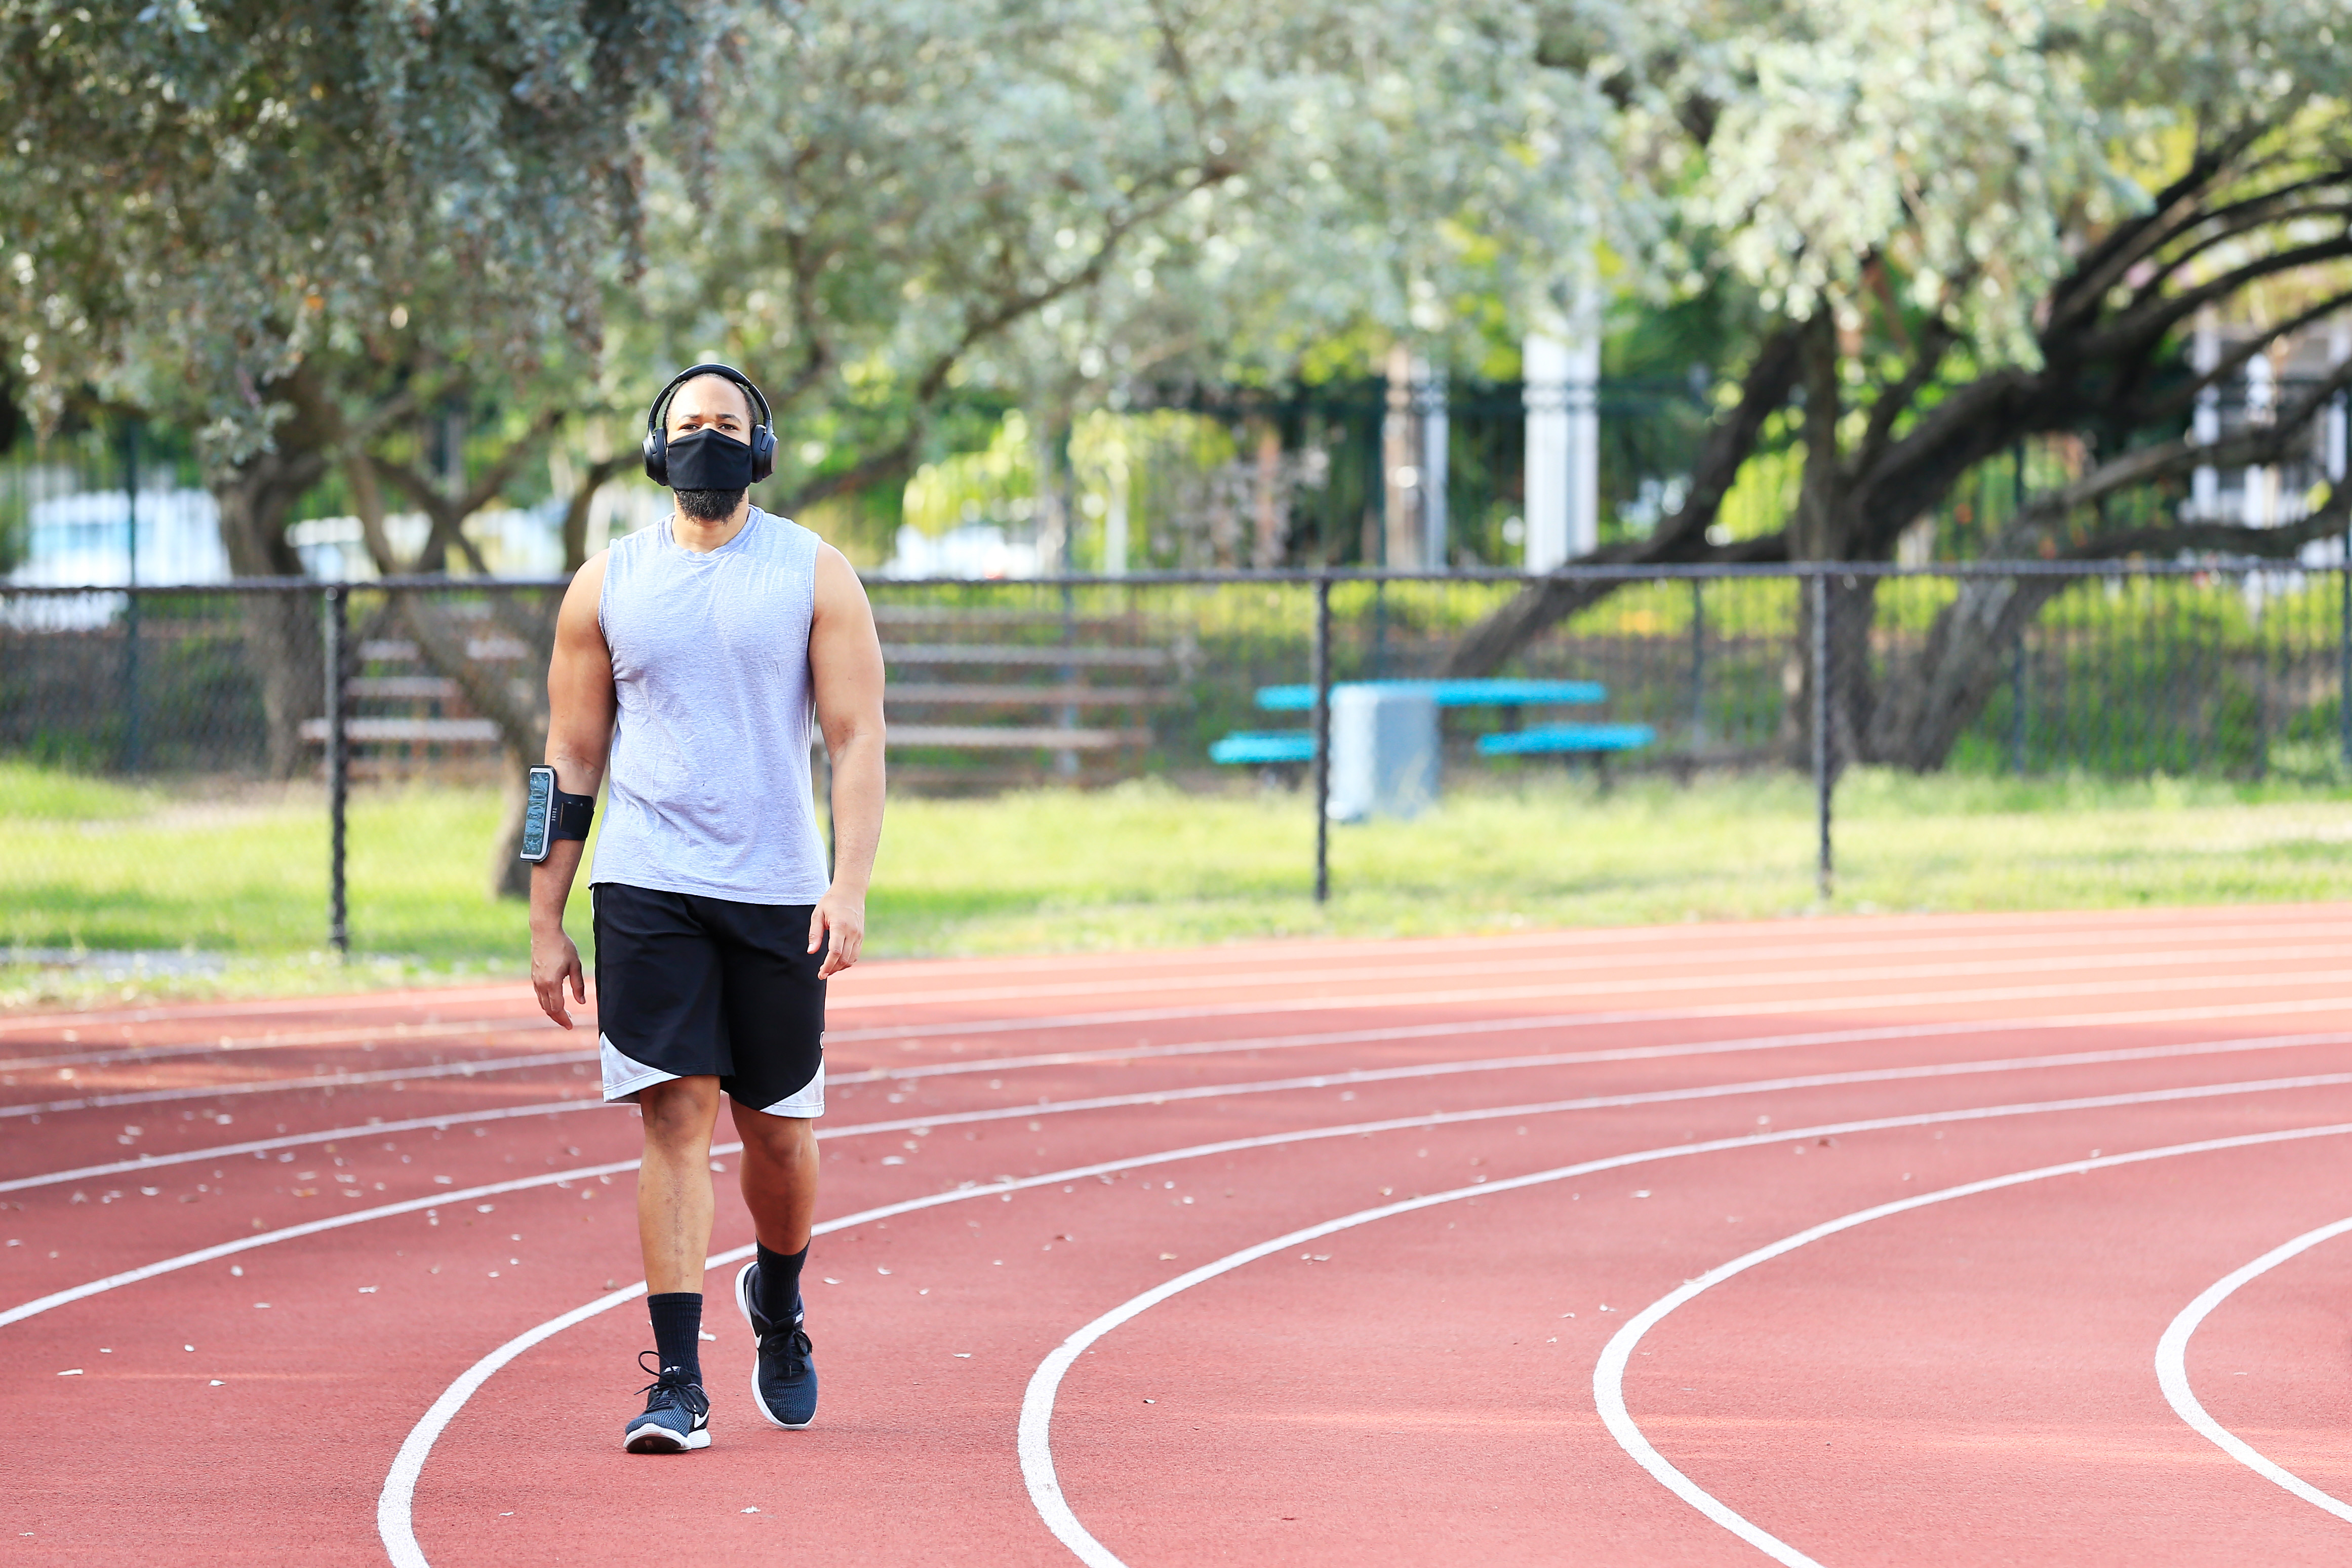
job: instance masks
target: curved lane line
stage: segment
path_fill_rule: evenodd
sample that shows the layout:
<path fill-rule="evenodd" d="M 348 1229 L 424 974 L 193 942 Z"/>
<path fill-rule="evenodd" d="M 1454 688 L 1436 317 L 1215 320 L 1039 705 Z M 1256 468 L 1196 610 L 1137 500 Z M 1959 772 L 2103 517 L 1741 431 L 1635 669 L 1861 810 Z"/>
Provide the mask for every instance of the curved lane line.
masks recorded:
<path fill-rule="evenodd" d="M 1391 1215 L 1601 1170 L 1709 1152 L 1860 1132 L 2310 1087 L 2352 1083 L 2349 1073 L 1948 1111 L 1828 1124 L 1636 1152 L 1391 1204 L 1285 1236 L 1194 1270 L 1136 1300 L 1146 1305 L 1271 1250 Z M 641 1281 L 527 1331 L 483 1357 L 437 1398 L 403 1444 L 379 1499 L 379 1531 L 398 1568 L 423 1568 L 426 1562 L 413 1534 L 414 1488 L 439 1435 L 487 1378 L 534 1344 L 643 1293 Z M 1223 1141 L 929 1195 L 824 1222 L 812 1232 L 821 1234 L 918 1209 L 1145 1166 L 1305 1142 L 1543 1113 L 1563 1108 L 1558 1104 L 1530 1104 L 1381 1121 Z M 1047 1512 L 1048 1527 L 1086 1557 L 1079 1537 L 1103 1555 L 1086 1559 L 1108 1568 L 1118 1563 L 1061 1505 L 1045 1435 L 1059 1371 L 1043 1389 L 1033 1458 L 1031 1406 L 1039 1400 L 1044 1366 L 1031 1381 L 1021 1417 L 1020 1452 L 1024 1476 L 1042 1512 L 1048 1493 L 1072 1532 Z M 1135 1312 L 1119 1308 L 1064 1343 L 1063 1370 L 1085 1347 L 1085 1336 L 1096 1336 Z M 754 1249 L 744 1246 L 707 1259 L 707 1270 L 748 1258 Z"/>
<path fill-rule="evenodd" d="M 1658 1453 L 1626 1411 L 1622 1379 L 1634 1348 L 1648 1331 L 1678 1307 L 1724 1281 L 1820 1239 L 1870 1222 L 1938 1203 L 2050 1178 L 2185 1155 L 2352 1134 L 2352 1124 L 2335 1124 L 2230 1136 L 2049 1166 L 1965 1184 L 1866 1208 L 1803 1230 L 1735 1259 L 1684 1284 L 1631 1318 L 1605 1346 L 1592 1378 L 1597 1408 L 1620 1446 L 1653 1476 L 1706 1516 L 1784 1563 L 1819 1568 L 1809 1557 L 1757 1527 L 1701 1488 Z"/>
<path fill-rule="evenodd" d="M 2189 1341 L 2206 1317 L 2240 1287 L 2319 1243 L 2352 1230 L 2351 1218 L 2305 1232 L 2261 1256 L 2210 1286 L 2177 1315 L 2160 1338 L 2155 1360 L 2158 1383 L 2171 1406 L 2187 1425 L 2242 1464 L 2294 1495 L 2341 1519 L 2352 1522 L 2352 1507 L 2282 1468 L 2212 1418 L 2195 1396 L 2187 1374 L 2185 1356 Z"/>
<path fill-rule="evenodd" d="M 1729 1006 L 1710 1009 L 1544 1015 L 1072 1051 L 907 1067 L 877 1067 L 834 1080 L 837 1082 L 903 1082 L 987 1071 L 1346 1044 L 1493 1034 L 1743 1016 L 1747 1009 Z M 1895 1025 L 1612 1049 L 1589 1052 L 1582 1059 L 1596 1061 L 1651 1060 L 1701 1052 L 1969 1034 L 2253 1018 L 2343 1009 L 2343 998 L 2335 997 L 2275 1002 Z M 1801 1009 L 1776 1005 L 1752 1009 L 1761 1015 Z"/>
<path fill-rule="evenodd" d="M 155 1155 L 0 1181 L 0 1193 L 165 1167 L 373 1134 L 432 1129 L 603 1107 L 604 1102 L 576 1100 L 325 1129 L 311 1133 L 277 1136 L 159 1155 Z"/>
<path fill-rule="evenodd" d="M 1293 1078 L 1135 1092 L 1124 1095 L 908 1117 L 818 1132 L 824 1138 L 1175 1102 L 1505 1071 L 1524 1071 L 1606 1061 L 1727 1053 L 1854 1040 L 1913 1038 L 1906 1026 L 1888 1030 L 1801 1035 L 1356 1070 Z M 1854 1073 L 1826 1073 L 1601 1096 L 1559 1103 L 1555 1109 L 1608 1108 L 1649 1103 L 1840 1085 L 2228 1054 L 2347 1043 L 2352 1031 L 2221 1040 L 2095 1051 L 1873 1070 Z M 602 1098 L 579 1100 L 327 1130 L 111 1163 L 0 1181 L 0 1193 L 350 1137 L 541 1114 L 612 1108 Z M 1952 1031 L 1971 1031 L 1975 1026 L 1955 1025 Z"/>
<path fill-rule="evenodd" d="M 1092 1342 L 1161 1301 L 1250 1261 L 1343 1230 L 1446 1203 L 1545 1184 L 1648 1161 L 1816 1137 L 2005 1116 L 2111 1107 L 2184 1097 L 2181 1091 L 2167 1091 L 2149 1096 L 2128 1094 L 1851 1122 L 1686 1145 L 1615 1156 L 1385 1205 L 1310 1226 L 1229 1255 L 1156 1286 L 1084 1326 L 1041 1363 L 1024 1395 L 1017 1441 L 1024 1479 L 1044 1523 L 1090 1568 L 1124 1568 L 1124 1563 L 1078 1521 L 1061 1493 L 1050 1448 L 1050 1422 L 1060 1380 Z M 1816 1229 L 1820 1233 L 1941 1197 L 2027 1179 L 2179 1153 L 2352 1133 L 2352 1123 L 2323 1127 L 2251 1135 L 2095 1161 L 2082 1161 L 1891 1205 Z M 1674 1470 L 1652 1450 L 1655 1467 L 1635 1451 L 1633 1457 L 1706 1515 L 1794 1568 L 1822 1568 L 1818 1563 L 1749 1523 Z M 1752 1254 L 1682 1288 L 1685 1291 L 1759 1260 L 1764 1254 Z M 1604 1352 L 1603 1364 L 1622 1340 L 1628 1355 L 1632 1345 L 1622 1330 Z M 1596 1396 L 1601 1397 L 1601 1372 L 1595 1371 Z"/>
<path fill-rule="evenodd" d="M 259 1247 L 478 1197 L 634 1171 L 640 1162 L 633 1158 L 425 1196 L 243 1237 L 78 1285 L 0 1311 L 0 1327 L 109 1291 Z M 1336 1130 L 1276 1135 L 1279 1141 L 1458 1124 L 1518 1115 L 1549 1114 L 1815 1088 L 2075 1063 L 2074 1058 L 1869 1071 L 1570 1099 L 1348 1124 Z M 1158 1103 L 1170 1096 L 1149 1092 L 1047 1107 L 1017 1107 L 937 1118 L 908 1118 L 817 1130 L 820 1140 L 898 1132 L 947 1124 L 1029 1116 L 1046 1111 L 1108 1109 Z M 2082 1106 L 2150 1103 L 2214 1094 L 2352 1084 L 2352 1072 L 2263 1080 L 2228 1085 L 2154 1091 L 2050 1104 Z M 1757 1134 L 1725 1144 L 1684 1145 L 1685 1152 L 1797 1137 L 1799 1133 Z M 712 1145 L 714 1155 L 738 1152 L 740 1142 Z M 1909 1125 L 1910 1119 L 1868 1123 L 1868 1126 Z M 574 1102 L 573 1108 L 599 1106 L 602 1102 Z M 2120 1053 L 2083 1053 L 2105 1060 Z M 1234 1147 L 1263 1146 L 1246 1140 Z"/>
<path fill-rule="evenodd" d="M 1218 975 L 1219 989 L 1459 978 L 1475 976 L 1606 970 L 1619 974 L 1646 961 L 1643 956 L 1617 953 L 1584 955 L 1564 942 L 1560 950 L 1528 956 L 1447 963 L 1370 961 L 1350 967 Z M 2154 951 L 2074 953 L 2009 963 L 1978 962 L 1875 967 L 1832 974 L 1912 978 L 1933 974 L 2004 973 L 2033 970 L 2162 967 L 2189 960 L 2210 962 L 2218 955 L 2209 941 L 2189 938 L 2189 945 L 2166 952 L 2159 943 L 2180 940 L 2168 936 L 2147 944 Z M 958 1005 L 991 1001 L 1128 993 L 1157 985 L 1168 989 L 1190 989 L 1200 978 L 1184 975 L 1156 981 L 1122 974 L 1110 980 L 1084 979 L 1021 986 L 1002 985 L 847 998 L 839 1005 L 859 1009 Z M 1789 944 L 1722 953 L 1724 961 L 1742 965 L 1945 953 L 1978 955 L 2014 947 L 2045 954 L 2053 944 L 2041 937 L 1989 943 L 1952 938 L 1893 943 Z M 2223 956 L 2279 960 L 2336 956 L 2341 944 L 2317 945 L 2317 937 L 2352 930 L 2339 925 L 2295 935 L 2314 939 L 2314 946 L 2255 946 L 2249 937 L 2242 951 L 2223 948 Z M 1711 985 L 1735 985 L 1747 981 L 1770 986 L 1809 982 L 1801 973 L 1785 981 L 1769 968 L 1760 973 L 1712 976 Z M 1684 982 L 1680 975 L 1606 983 L 1606 988 Z M 1664 950 L 1648 961 L 1664 968 L 1687 964 L 1688 954 Z"/>
<path fill-rule="evenodd" d="M 1821 1011 L 1886 1001 L 1884 998 L 1822 1001 L 1817 998 L 1766 1003 L 1727 1003 L 1703 1008 L 1558 1015 L 1149 1046 L 1053 1053 L 897 1069 L 877 1067 L 835 1081 L 841 1083 L 883 1082 L 1104 1061 L 1237 1052 L 1291 1047 L 1446 1036 Z M 331 1075 L 99 1095 L 0 1107 L 0 1119 L 140 1104 L 431 1079 L 593 1061 L 593 1054 L 552 1051 L 533 1055 Z M 2335 1010 L 2344 1005 L 2337 997 L 2064 1017 L 1907 1025 L 1780 1037 L 1757 1042 L 1750 1048 L 1965 1032 L 2085 1026 L 2099 1023 L 2163 1022 Z M 1201 1016 L 1184 1012 L 1000 1020 L 961 1028 L 832 1031 L 828 1038 L 837 1042 L 869 1037 L 892 1039 Z M 2108 985 L 1916 994 L 1890 1004 L 1910 1007 L 2139 988 L 2133 981 Z M 1725 1041 L 1592 1053 L 1590 1061 L 1622 1060 L 1730 1049 L 1747 1042 Z M 2266 982 L 2315 981 L 2320 976 L 2255 977 Z M 1318 1000 L 1315 1009 L 1337 1009 L 1363 1004 Z M 2175 981 L 2174 988 L 2195 987 L 2196 981 Z"/>
<path fill-rule="evenodd" d="M 429 1044 L 454 1037 L 544 1033 L 546 1020 L 535 1015 L 528 1019 L 510 1018 L 426 1023 L 398 1022 L 389 1026 L 359 1026 L 278 1036 L 265 1035 L 240 1040 L 226 1036 L 215 1042 L 178 1042 L 152 1045 L 112 1046 L 85 1053 L 36 1058 L 0 1057 L 0 1074 L 52 1069 L 147 1064 L 212 1054 L 232 1057 L 257 1051 L 340 1048 L 349 1046 Z M 593 1028 L 592 1015 L 583 1018 L 583 1026 Z"/>
<path fill-rule="evenodd" d="M 120 1092 L 61 1101 L 0 1106 L 0 1119 L 142 1104 L 313 1089 L 341 1089 L 389 1082 L 426 1080 L 457 1076 L 469 1078 L 485 1073 L 529 1069 L 532 1067 L 582 1065 L 597 1060 L 593 1054 L 550 1051 L 533 1055 L 293 1079 L 272 1079 L 218 1085 Z"/>
<path fill-rule="evenodd" d="M 0 1020 L 0 1035 L 40 1028 L 115 1027 L 121 1024 L 230 1018 L 258 1013 L 329 1011 L 518 1000 L 520 981 L 496 984 L 217 1002 L 168 1004 L 94 1015 L 87 1011 L 23 1014 Z M 1687 946 L 1708 934 L 1670 926 L 1662 943 L 1659 927 L 1625 927 L 1605 930 L 1484 936 L 1473 938 L 1362 939 L 1358 941 L 1299 938 L 1262 952 L 1217 955 L 1217 965 L 1295 963 L 1302 948 L 1323 956 L 1363 952 L 1370 962 L 1401 945 L 1418 952 L 1478 952 L 1545 946 L 1570 938 L 1579 946 L 1643 946 L 1654 943 L 1661 960 L 1687 956 Z M 2036 946 L 2057 939 L 2100 946 L 2138 942 L 2225 940 L 2243 935 L 2250 920 L 2264 933 L 2323 936 L 2352 930 L 2342 923 L 2298 918 L 2303 910 L 2290 905 L 2281 918 L 2263 918 L 2278 909 L 2230 911 L 2230 923 L 2179 924 L 2159 920 L 2130 925 L 2005 923 L 2005 930 L 2027 925 Z M 1030 969 L 1066 973 L 1066 961 L 1059 956 L 1035 959 L 937 960 L 924 966 L 934 973 L 961 966 L 987 976 Z M 1162 950 L 1125 955 L 1122 963 L 1160 971 L 1199 962 L 1197 954 Z M 855 978 L 879 985 L 898 978 L 899 961 L 872 960 Z M 1898 942 L 1943 940 L 1964 946 L 1976 944 L 1967 926 L 1946 926 L 1953 936 L 1903 938 Z M 1990 930 L 1982 940 L 1995 946 L 2015 945 Z"/>
<path fill-rule="evenodd" d="M 1362 1011 L 1405 1007 L 1537 999 L 1657 988 L 1670 982 L 1678 990 L 1728 988 L 1705 976 L 1667 982 L 1651 978 L 1631 982 L 1344 998 L 1272 999 L 1187 1007 L 1009 1019 L 950 1024 L 827 1030 L 829 1042 L 976 1035 L 1210 1018 L 1321 1011 Z M 1895 994 L 1800 997 L 1774 1002 L 1746 1001 L 1675 1011 L 1670 1018 L 1844 1010 L 2027 1000 L 2147 991 L 2156 983 L 2149 977 L 2126 976 L 2110 980 Z M 2223 975 L 2162 978 L 2161 988 L 2168 992 L 2294 986 L 2341 987 L 2341 969 L 2279 974 L 2243 970 Z M 1771 978 L 1770 988 L 1823 984 L 1843 978 L 1905 978 L 1894 970 L 1788 974 Z M 1986 967 L 1985 973 L 2011 972 Z"/>

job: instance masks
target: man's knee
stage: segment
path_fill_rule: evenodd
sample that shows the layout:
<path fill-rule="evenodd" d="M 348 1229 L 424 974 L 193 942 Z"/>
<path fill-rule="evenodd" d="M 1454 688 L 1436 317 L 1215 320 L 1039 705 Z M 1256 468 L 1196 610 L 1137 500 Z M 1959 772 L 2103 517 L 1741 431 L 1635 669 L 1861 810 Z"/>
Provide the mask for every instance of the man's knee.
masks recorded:
<path fill-rule="evenodd" d="M 775 1116 L 761 1113 L 738 1119 L 739 1131 L 742 1134 L 747 1149 L 766 1162 L 781 1165 L 793 1165 L 814 1155 L 814 1134 L 813 1119 Z"/>
<path fill-rule="evenodd" d="M 691 1077 L 667 1081 L 643 1090 L 638 1100 L 646 1140 L 655 1146 L 671 1147 L 708 1142 L 715 1121 L 718 1083 L 716 1077 Z"/>

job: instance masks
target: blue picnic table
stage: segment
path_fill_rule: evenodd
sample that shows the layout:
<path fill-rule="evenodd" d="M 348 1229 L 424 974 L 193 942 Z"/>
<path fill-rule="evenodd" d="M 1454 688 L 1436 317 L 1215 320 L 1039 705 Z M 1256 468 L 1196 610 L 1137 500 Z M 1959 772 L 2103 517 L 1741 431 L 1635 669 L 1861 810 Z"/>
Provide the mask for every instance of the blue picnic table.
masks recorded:
<path fill-rule="evenodd" d="M 1438 707 L 1597 705 L 1606 700 L 1607 689 L 1598 682 L 1521 679 L 1460 679 L 1456 680 L 1407 680 L 1335 684 L 1333 693 L 1352 688 L 1427 693 Z M 1481 756 L 1589 755 L 1598 759 L 1611 753 L 1641 749 L 1655 739 L 1650 726 L 1616 724 L 1553 724 L 1482 736 L 1475 744 Z M 1211 743 L 1210 760 L 1218 765 L 1270 766 L 1310 763 L 1315 753 L 1312 733 L 1302 731 L 1236 731 Z M 1312 710 L 1314 686 L 1303 684 L 1259 687 L 1255 706 L 1268 711 L 1297 712 Z"/>
<path fill-rule="evenodd" d="M 1429 692 L 1440 708 L 1485 706 L 1591 705 L 1606 701 L 1606 687 L 1593 682 L 1520 679 L 1461 679 L 1454 680 L 1404 680 L 1347 684 L 1396 690 Z M 1313 707 L 1314 687 L 1309 684 L 1265 686 L 1256 692 L 1256 706 L 1268 711 L 1307 711 Z"/>

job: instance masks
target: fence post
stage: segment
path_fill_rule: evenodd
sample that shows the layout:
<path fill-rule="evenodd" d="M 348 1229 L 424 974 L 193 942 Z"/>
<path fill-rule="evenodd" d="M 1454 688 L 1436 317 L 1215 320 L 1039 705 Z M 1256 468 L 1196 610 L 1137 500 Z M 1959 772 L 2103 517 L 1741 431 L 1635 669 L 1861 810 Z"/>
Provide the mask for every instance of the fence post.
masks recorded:
<path fill-rule="evenodd" d="M 1315 601 L 1310 674 L 1314 690 L 1310 720 L 1313 746 L 1312 769 L 1316 827 L 1314 899 L 1318 904 L 1328 902 L 1328 890 L 1329 700 L 1331 681 L 1330 638 L 1330 579 L 1319 572 L 1315 580 Z"/>
<path fill-rule="evenodd" d="M 2021 625 L 2015 634 L 2011 672 L 2012 697 L 2011 748 L 2012 771 L 2021 778 L 2027 773 L 2029 667 L 2024 629 Z"/>
<path fill-rule="evenodd" d="M 139 592 L 137 497 L 138 493 L 137 440 L 138 423 L 134 420 L 125 424 L 123 463 L 126 505 L 127 580 L 123 680 L 125 727 L 121 765 L 125 772 L 134 772 L 142 766 L 142 745 L 139 676 L 142 600 Z"/>
<path fill-rule="evenodd" d="M 325 676 L 326 737 L 325 748 L 330 818 L 330 943 L 339 955 L 348 956 L 349 946 L 346 874 L 346 816 L 349 774 L 346 730 L 345 648 L 347 632 L 347 589 L 340 583 L 325 588 L 323 625 Z"/>
<path fill-rule="evenodd" d="M 1811 664 L 1811 761 L 1816 797 L 1818 840 L 1817 888 L 1820 898 L 1826 903 L 1832 895 L 1832 790 L 1830 718 L 1830 657 L 1828 573 L 1825 568 L 1810 577 Z"/>
<path fill-rule="evenodd" d="M 2352 763 L 2352 530 L 2347 530 L 2343 564 L 2339 567 L 2340 601 L 2339 622 L 2338 675 L 2339 737 L 2341 754 L 2347 763 Z"/>
<path fill-rule="evenodd" d="M 1060 586 L 1061 643 L 1066 648 L 1076 643 L 1076 631 L 1074 590 L 1066 580 Z M 1079 758 L 1076 750 L 1066 747 L 1055 751 L 1055 770 L 1060 778 L 1074 779 L 1079 774 Z M 1058 709 L 1057 727 L 1066 731 L 1076 729 L 1079 719 L 1079 710 L 1074 702 L 1065 701 Z M 1077 666 L 1066 664 L 1060 667 L 1058 678 L 1066 692 L 1076 687 L 1080 678 Z"/>
<path fill-rule="evenodd" d="M 1690 683 L 1691 718 L 1690 747 L 1695 766 L 1706 744 L 1706 735 L 1705 699 L 1705 663 L 1706 632 L 1703 580 L 1695 577 L 1690 580 L 1692 617 L 1690 657 L 1691 667 Z"/>

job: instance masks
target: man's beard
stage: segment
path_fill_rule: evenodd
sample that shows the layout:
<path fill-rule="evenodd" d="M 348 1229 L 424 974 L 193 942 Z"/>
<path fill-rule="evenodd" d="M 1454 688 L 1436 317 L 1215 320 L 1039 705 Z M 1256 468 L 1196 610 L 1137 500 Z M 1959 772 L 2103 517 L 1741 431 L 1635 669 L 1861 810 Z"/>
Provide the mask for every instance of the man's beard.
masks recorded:
<path fill-rule="evenodd" d="M 673 492 L 676 507 L 687 517 L 704 523 L 720 522 L 729 518 L 748 492 L 743 487 L 727 490 L 677 489 Z"/>

